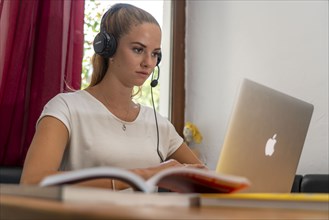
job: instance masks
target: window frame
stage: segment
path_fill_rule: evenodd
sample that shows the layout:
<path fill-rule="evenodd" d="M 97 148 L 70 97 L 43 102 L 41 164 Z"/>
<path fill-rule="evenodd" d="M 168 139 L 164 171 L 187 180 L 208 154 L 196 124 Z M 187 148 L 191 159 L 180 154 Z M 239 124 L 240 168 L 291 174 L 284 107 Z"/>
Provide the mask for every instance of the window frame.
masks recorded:
<path fill-rule="evenodd" d="M 179 1 L 172 1 L 172 36 L 173 34 L 172 48 L 171 73 L 172 71 L 171 80 L 171 107 L 170 118 L 171 122 L 174 126 L 179 134 L 183 137 L 183 130 L 185 122 L 185 38 L 186 30 L 185 32 L 186 22 L 186 0 L 181 0 Z"/>

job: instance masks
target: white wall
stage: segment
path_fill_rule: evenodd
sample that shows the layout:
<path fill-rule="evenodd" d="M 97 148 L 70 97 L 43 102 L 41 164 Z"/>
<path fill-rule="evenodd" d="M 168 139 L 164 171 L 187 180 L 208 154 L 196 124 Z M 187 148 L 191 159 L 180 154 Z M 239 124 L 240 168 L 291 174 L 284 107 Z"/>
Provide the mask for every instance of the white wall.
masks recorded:
<path fill-rule="evenodd" d="M 315 109 L 297 172 L 301 174 L 312 173 L 329 173 L 328 168 L 328 1 L 207 1 L 187 0 L 187 7 L 186 58 L 186 120 L 197 124 L 205 138 L 200 146 L 196 145 L 203 154 L 207 164 L 211 169 L 215 168 L 224 139 L 226 128 L 237 93 L 242 78 L 248 78 L 256 81 L 311 103 L 315 106 Z"/>

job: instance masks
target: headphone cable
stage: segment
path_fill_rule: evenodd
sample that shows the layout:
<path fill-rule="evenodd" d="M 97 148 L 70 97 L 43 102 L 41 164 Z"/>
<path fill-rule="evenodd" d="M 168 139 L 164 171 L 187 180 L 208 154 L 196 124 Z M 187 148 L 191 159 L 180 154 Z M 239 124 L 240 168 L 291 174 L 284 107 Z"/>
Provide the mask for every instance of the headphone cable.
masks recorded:
<path fill-rule="evenodd" d="M 157 153 L 162 163 L 163 161 L 164 163 L 164 158 L 163 160 L 159 147 L 159 131 L 157 117 L 155 107 L 153 95 L 153 88 L 151 85 L 151 97 L 152 103 L 154 114 L 156 127 L 157 137 Z M 153 79 L 153 74 L 152 77 Z"/>

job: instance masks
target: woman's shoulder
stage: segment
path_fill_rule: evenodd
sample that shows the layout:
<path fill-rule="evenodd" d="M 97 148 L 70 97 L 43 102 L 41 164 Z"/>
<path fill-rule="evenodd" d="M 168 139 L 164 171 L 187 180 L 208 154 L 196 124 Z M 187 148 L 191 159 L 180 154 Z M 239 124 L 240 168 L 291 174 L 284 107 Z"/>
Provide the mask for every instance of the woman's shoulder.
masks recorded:
<path fill-rule="evenodd" d="M 147 117 L 153 120 L 154 120 L 155 116 L 154 115 L 156 114 L 158 120 L 164 121 L 168 121 L 168 119 L 163 116 L 158 112 L 153 109 L 153 107 L 151 107 L 144 105 L 140 104 L 140 107 L 142 115 L 144 115 L 144 117 Z"/>
<path fill-rule="evenodd" d="M 87 92 L 84 90 L 75 90 L 77 91 L 64 92 L 58 93 L 58 94 L 54 96 L 54 98 L 58 97 L 63 98 L 71 98 L 71 97 L 75 98 L 80 97 L 85 95 L 86 94 L 83 94 Z"/>
<path fill-rule="evenodd" d="M 154 112 L 153 108 L 150 107 L 139 103 L 138 105 L 140 106 L 140 111 L 142 114 L 147 115 L 154 114 Z"/>
<path fill-rule="evenodd" d="M 76 90 L 78 91 L 66 92 L 58 93 L 58 94 L 54 96 L 51 100 L 76 100 L 85 99 L 87 94 L 86 94 L 87 92 L 83 90 Z"/>
<path fill-rule="evenodd" d="M 82 90 L 76 90 L 78 91 L 69 92 L 59 93 L 49 100 L 48 105 L 65 105 L 67 106 L 80 104 L 84 102 L 90 102 L 90 100 L 86 91 Z"/>

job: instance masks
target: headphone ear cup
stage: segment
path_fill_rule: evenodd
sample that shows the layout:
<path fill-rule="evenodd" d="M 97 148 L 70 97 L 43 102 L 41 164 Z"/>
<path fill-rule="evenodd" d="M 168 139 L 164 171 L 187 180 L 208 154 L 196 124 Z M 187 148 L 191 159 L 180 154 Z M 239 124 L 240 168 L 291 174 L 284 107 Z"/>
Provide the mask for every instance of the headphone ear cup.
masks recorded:
<path fill-rule="evenodd" d="M 100 55 L 105 58 L 109 58 L 113 56 L 116 50 L 117 46 L 116 40 L 115 40 L 114 36 L 104 31 L 98 33 L 95 38 L 93 44 L 94 49 L 95 53 Z"/>
<path fill-rule="evenodd" d="M 162 57 L 162 53 L 159 53 L 157 58 L 157 62 L 156 66 L 158 66 L 161 61 Z"/>

